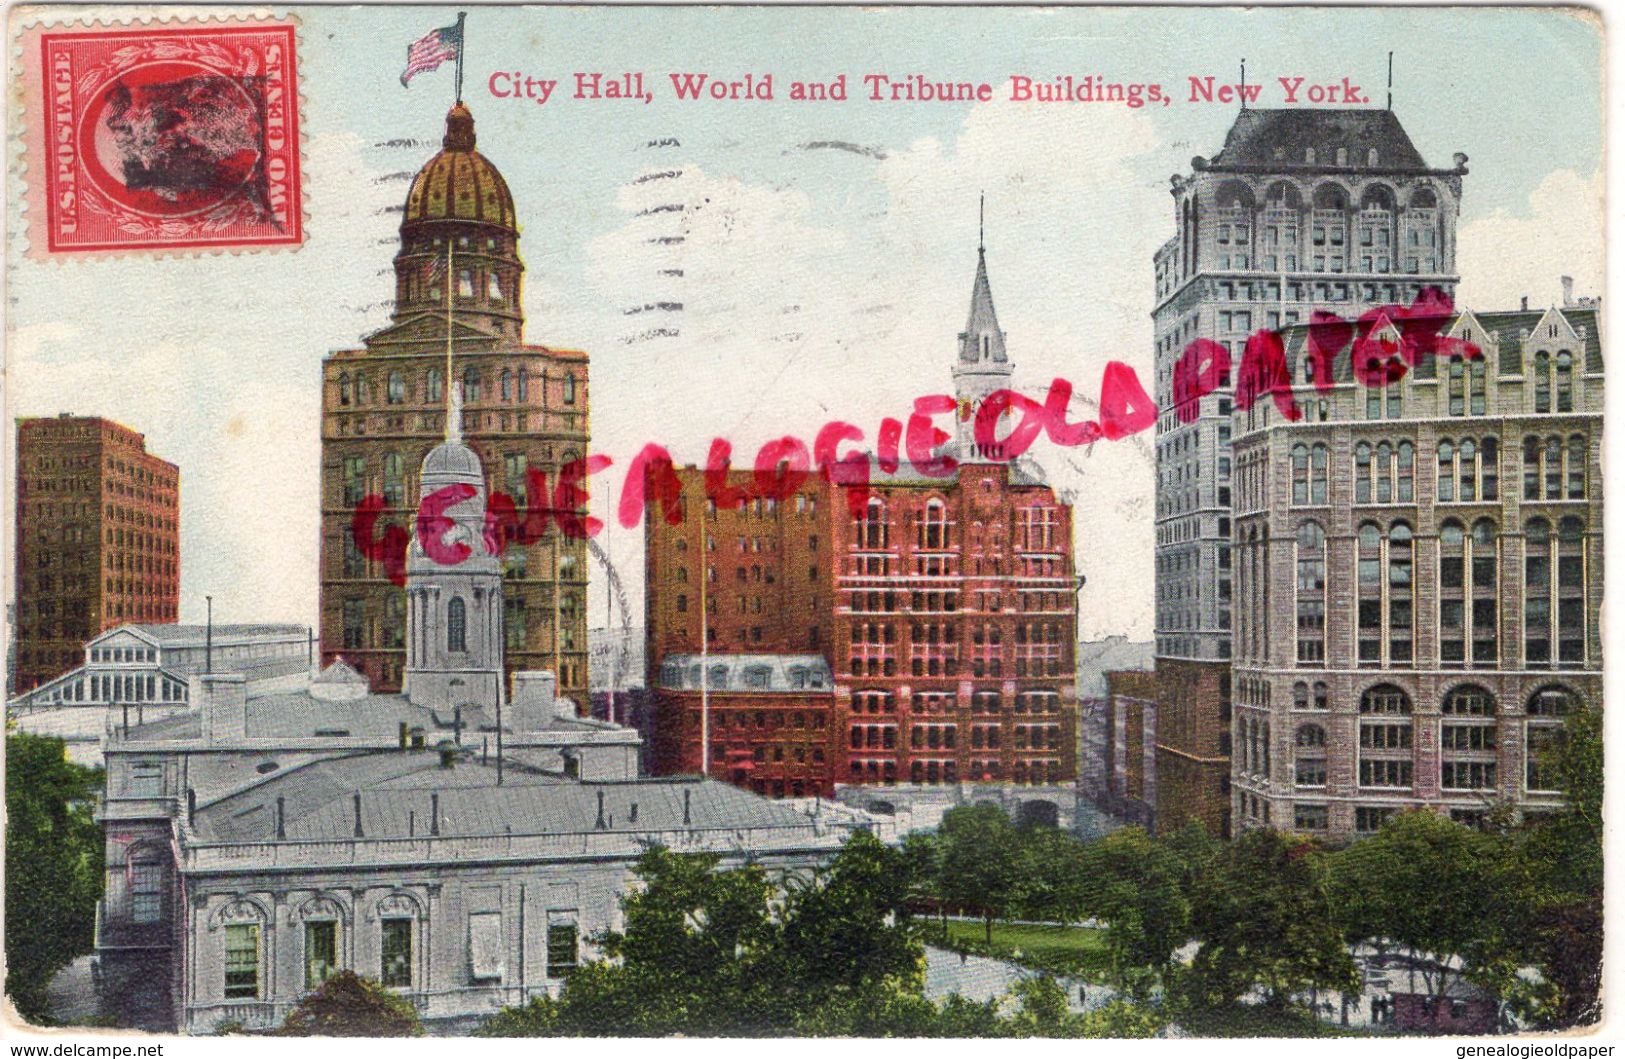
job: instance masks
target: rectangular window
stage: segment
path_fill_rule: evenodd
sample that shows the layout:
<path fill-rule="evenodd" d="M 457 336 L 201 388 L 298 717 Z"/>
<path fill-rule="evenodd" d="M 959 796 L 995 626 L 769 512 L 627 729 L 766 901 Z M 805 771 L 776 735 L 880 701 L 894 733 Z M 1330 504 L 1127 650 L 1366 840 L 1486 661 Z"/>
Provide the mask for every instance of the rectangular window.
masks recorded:
<path fill-rule="evenodd" d="M 129 878 L 132 920 L 136 923 L 156 923 L 162 920 L 162 867 L 156 860 L 138 860 L 129 865 Z"/>
<path fill-rule="evenodd" d="M 548 977 L 562 977 L 577 966 L 579 948 L 576 910 L 562 910 L 548 912 L 547 951 L 546 972 Z"/>
<path fill-rule="evenodd" d="M 1295 806 L 1294 813 L 1294 828 L 1300 831 L 1323 831 L 1329 828 L 1329 816 L 1328 807 L 1324 805 L 1308 805 L 1300 804 Z"/>
<path fill-rule="evenodd" d="M 334 921 L 308 922 L 305 927 L 305 986 L 306 990 L 316 988 L 337 972 L 338 938 L 338 924 Z"/>
<path fill-rule="evenodd" d="M 148 797 L 162 795 L 162 765 L 155 762 L 134 762 L 131 767 L 128 794 L 137 797 Z"/>
<path fill-rule="evenodd" d="M 468 923 L 471 976 L 476 980 L 501 980 L 504 973 L 502 918 L 501 912 L 471 913 Z"/>
<path fill-rule="evenodd" d="M 259 984 L 259 924 L 230 924 L 225 927 L 225 962 L 224 995 L 227 999 L 258 999 L 260 995 Z"/>
<path fill-rule="evenodd" d="M 382 920 L 381 949 L 381 980 L 383 985 L 391 987 L 404 987 L 412 985 L 412 934 L 413 920 L 409 918 L 387 918 Z"/>
<path fill-rule="evenodd" d="M 1358 806 L 1355 813 L 1356 831 L 1362 833 L 1372 833 L 1378 831 L 1383 825 L 1395 812 L 1394 808 L 1382 807 Z"/>

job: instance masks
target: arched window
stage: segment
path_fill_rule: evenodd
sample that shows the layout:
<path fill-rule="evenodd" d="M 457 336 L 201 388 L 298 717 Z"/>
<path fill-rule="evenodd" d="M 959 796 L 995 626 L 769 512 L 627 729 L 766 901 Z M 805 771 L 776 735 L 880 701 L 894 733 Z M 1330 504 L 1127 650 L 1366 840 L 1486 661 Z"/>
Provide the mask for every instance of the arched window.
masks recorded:
<path fill-rule="evenodd" d="M 1437 500 L 1441 502 L 1453 501 L 1455 497 L 1454 483 L 1455 479 L 1455 455 L 1453 443 L 1447 439 L 1439 442 L 1437 453 Z"/>
<path fill-rule="evenodd" d="M 572 405 L 576 403 L 577 397 L 577 384 L 576 377 L 572 374 L 566 373 L 563 378 L 563 403 L 566 405 Z"/>
<path fill-rule="evenodd" d="M 1359 786 L 1406 789 L 1413 784 L 1413 732 L 1411 699 L 1403 690 L 1393 684 L 1379 684 L 1366 690 L 1360 698 Z"/>
<path fill-rule="evenodd" d="M 1466 552 L 1464 527 L 1461 522 L 1450 518 L 1440 526 L 1439 537 L 1440 558 L 1439 585 L 1440 662 L 1447 666 L 1460 666 L 1466 661 Z"/>
<path fill-rule="evenodd" d="M 1393 663 L 1407 663 L 1412 660 L 1413 646 L 1413 578 L 1412 533 L 1410 527 L 1403 522 L 1396 522 L 1390 529 L 1388 540 L 1388 554 L 1386 558 L 1388 573 L 1388 662 Z"/>
<path fill-rule="evenodd" d="M 437 403 L 443 400 L 444 395 L 443 388 L 443 376 L 440 368 L 431 368 L 427 375 L 427 395 L 426 400 L 430 403 Z"/>
<path fill-rule="evenodd" d="M 1325 661 L 1325 583 L 1326 565 L 1324 532 L 1316 522 L 1305 522 L 1299 528 L 1297 542 L 1297 605 L 1297 660 L 1301 665 Z"/>
<path fill-rule="evenodd" d="M 1317 710 L 1329 710 L 1329 691 L 1327 683 L 1316 681 L 1313 686 L 1313 708 Z"/>
<path fill-rule="evenodd" d="M 465 370 L 463 384 L 463 399 L 465 403 L 473 403 L 482 399 L 482 386 L 481 373 L 477 367 L 471 366 Z"/>
<path fill-rule="evenodd" d="M 1482 438 L 1480 450 L 1479 483 L 1479 494 L 1481 499 L 1485 501 L 1499 500 L 1499 462 L 1498 441 L 1494 436 Z"/>
<path fill-rule="evenodd" d="M 1358 610 L 1357 617 L 1358 639 L 1358 660 L 1361 665 L 1375 665 L 1381 663 L 1383 626 L 1382 619 L 1382 532 L 1374 523 L 1366 522 L 1359 527 L 1357 535 L 1358 548 L 1357 569 Z"/>
<path fill-rule="evenodd" d="M 1308 683 L 1300 681 L 1293 684 L 1293 708 L 1299 710 L 1308 709 Z"/>
<path fill-rule="evenodd" d="M 1292 496 L 1294 504 L 1302 505 L 1309 503 L 1309 446 L 1299 443 L 1292 448 Z"/>
<path fill-rule="evenodd" d="M 870 498 L 864 513 L 857 523 L 857 539 L 858 547 L 864 549 L 886 549 L 889 545 L 889 527 L 883 502 L 877 498 Z"/>
<path fill-rule="evenodd" d="M 404 505 L 404 482 L 403 475 L 404 461 L 402 456 L 396 452 L 385 455 L 384 464 L 384 499 L 387 506 L 398 507 Z"/>
<path fill-rule="evenodd" d="M 1397 449 L 1396 501 L 1403 503 L 1414 502 L 1415 447 L 1409 440 L 1399 442 Z"/>
<path fill-rule="evenodd" d="M 392 370 L 387 376 L 387 401 L 391 404 L 399 404 L 405 402 L 406 388 L 403 374 L 397 370 Z"/>
<path fill-rule="evenodd" d="M 500 394 L 501 400 L 506 402 L 512 400 L 513 396 L 513 374 L 510 369 L 504 368 L 501 373 L 499 378 Z"/>
<path fill-rule="evenodd" d="M 1327 503 L 1327 481 L 1328 449 L 1326 445 L 1318 443 L 1311 447 L 1310 456 L 1310 504 L 1321 505 Z"/>
<path fill-rule="evenodd" d="M 1540 351 L 1534 356 L 1535 394 L 1535 412 L 1542 413 L 1551 412 L 1551 390 L 1550 355 L 1544 351 Z"/>
<path fill-rule="evenodd" d="M 1483 415 L 1486 410 L 1486 358 L 1482 356 L 1469 362 L 1468 367 L 1470 391 L 1469 396 L 1469 414 L 1476 416 Z"/>
<path fill-rule="evenodd" d="M 1475 666 L 1493 666 L 1498 660 L 1498 601 L 1500 597 L 1498 582 L 1498 532 L 1495 523 L 1486 517 L 1474 521 L 1469 546 L 1468 566 L 1471 571 L 1471 613 L 1473 652 L 1472 659 Z"/>
<path fill-rule="evenodd" d="M 516 387 L 517 399 L 520 403 L 524 403 L 528 401 L 528 371 L 521 367 L 516 374 Z"/>
<path fill-rule="evenodd" d="M 1545 487 L 1544 494 L 1546 499 L 1561 499 L 1563 487 L 1563 445 L 1561 439 L 1555 436 L 1546 438 L 1544 452 L 1544 472 Z"/>
<path fill-rule="evenodd" d="M 1587 443 L 1583 435 L 1571 435 L 1568 442 L 1567 495 L 1568 499 L 1584 499 L 1586 491 L 1586 475 Z"/>
<path fill-rule="evenodd" d="M 463 599 L 455 596 L 448 602 L 447 613 L 447 651 L 452 652 L 466 652 L 466 611 Z"/>
<path fill-rule="evenodd" d="M 341 372 L 339 376 L 339 400 L 341 406 L 347 406 L 352 404 L 353 398 L 351 376 L 346 372 Z"/>
<path fill-rule="evenodd" d="M 945 505 L 939 500 L 933 499 L 927 503 L 921 523 L 918 540 L 920 547 L 927 549 L 945 549 L 949 547 L 949 523 L 947 519 Z"/>
<path fill-rule="evenodd" d="M 1457 496 L 1460 501 L 1469 502 L 1476 500 L 1477 496 L 1476 485 L 1476 446 L 1472 439 L 1465 439 L 1460 442 L 1458 455 L 1459 469 L 1459 484 Z"/>
<path fill-rule="evenodd" d="M 364 373 L 358 373 L 355 382 L 355 395 L 357 404 L 366 404 L 371 402 L 369 377 Z"/>
<path fill-rule="evenodd" d="M 1493 717 L 1496 711 L 1494 697 L 1488 690 L 1476 685 L 1459 685 L 1446 693 L 1441 704 L 1441 713 L 1448 717 L 1473 717 L 1478 718 Z"/>
<path fill-rule="evenodd" d="M 1371 503 L 1372 490 L 1371 445 L 1362 441 L 1357 444 L 1354 451 L 1355 491 L 1355 504 Z"/>
<path fill-rule="evenodd" d="M 1573 356 L 1568 350 L 1562 350 L 1557 354 L 1555 362 L 1556 368 L 1555 388 L 1556 392 L 1556 411 L 1561 413 L 1573 411 Z"/>
<path fill-rule="evenodd" d="M 1392 446 L 1384 440 L 1375 447 L 1375 459 L 1376 497 L 1377 503 L 1389 503 L 1393 501 L 1393 487 Z"/>

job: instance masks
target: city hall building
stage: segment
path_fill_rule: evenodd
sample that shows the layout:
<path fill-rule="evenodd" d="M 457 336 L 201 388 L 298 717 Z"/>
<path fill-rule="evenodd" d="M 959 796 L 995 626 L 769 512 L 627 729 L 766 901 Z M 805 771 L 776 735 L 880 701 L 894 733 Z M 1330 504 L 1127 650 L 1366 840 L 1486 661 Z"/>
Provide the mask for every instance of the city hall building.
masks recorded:
<path fill-rule="evenodd" d="M 1560 739 L 1565 716 L 1581 706 L 1602 704 L 1603 483 L 1602 468 L 1604 381 L 1600 308 L 1572 300 L 1566 282 L 1564 305 L 1506 312 L 1452 311 L 1437 330 L 1481 349 L 1481 358 L 1426 355 L 1395 384 L 1373 387 L 1355 381 L 1350 346 L 1335 358 L 1331 387 L 1314 385 L 1307 327 L 1289 328 L 1284 338 L 1300 420 L 1288 422 L 1270 393 L 1233 415 L 1234 579 L 1233 723 L 1229 729 L 1235 819 L 1239 828 L 1271 826 L 1342 840 L 1373 831 L 1400 809 L 1425 805 L 1472 825 L 1498 804 L 1512 804 L 1525 816 L 1559 807 L 1562 797 L 1543 753 Z M 1380 318 L 1371 324 L 1374 344 L 1405 345 L 1398 327 Z"/>

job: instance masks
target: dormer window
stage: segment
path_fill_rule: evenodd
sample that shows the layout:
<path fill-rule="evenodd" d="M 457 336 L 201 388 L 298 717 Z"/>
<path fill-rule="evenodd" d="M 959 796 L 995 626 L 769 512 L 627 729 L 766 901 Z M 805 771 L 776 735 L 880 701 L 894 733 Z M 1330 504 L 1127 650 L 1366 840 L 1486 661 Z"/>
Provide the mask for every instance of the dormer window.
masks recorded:
<path fill-rule="evenodd" d="M 1312 147 L 1307 147 L 1305 153 L 1305 164 L 1316 164 L 1316 150 Z"/>
<path fill-rule="evenodd" d="M 990 337 L 986 334 L 981 335 L 981 354 L 984 359 L 989 355 L 990 343 Z"/>
<path fill-rule="evenodd" d="M 1369 148 L 1367 155 L 1367 166 L 1375 166 L 1378 164 L 1379 154 L 1377 148 Z"/>
<path fill-rule="evenodd" d="M 1348 165 L 1348 152 L 1346 148 L 1339 147 L 1336 152 L 1336 163 L 1339 167 Z"/>

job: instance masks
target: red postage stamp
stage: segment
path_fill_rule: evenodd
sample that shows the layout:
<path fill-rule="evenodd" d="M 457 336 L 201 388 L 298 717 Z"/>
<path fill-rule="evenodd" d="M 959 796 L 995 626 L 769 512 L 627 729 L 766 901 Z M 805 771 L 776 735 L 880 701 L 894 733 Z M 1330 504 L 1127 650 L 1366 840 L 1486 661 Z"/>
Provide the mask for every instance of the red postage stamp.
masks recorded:
<path fill-rule="evenodd" d="M 174 250 L 297 245 L 303 241 L 296 35 L 291 21 L 41 30 L 33 56 L 43 88 L 41 111 L 31 115 L 28 155 L 31 199 L 31 243 L 47 255 L 138 250 Z"/>

